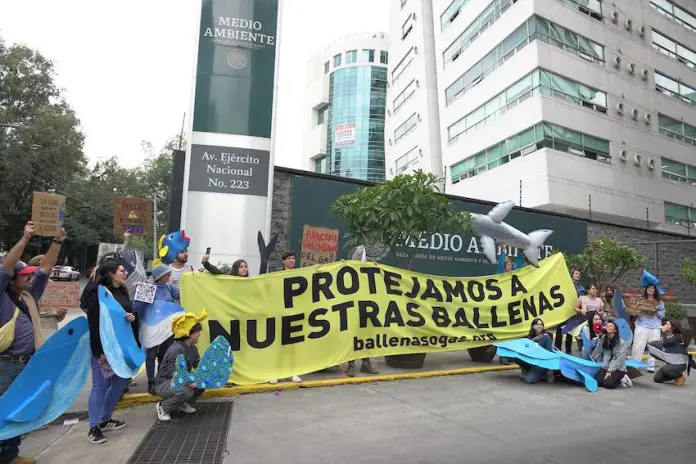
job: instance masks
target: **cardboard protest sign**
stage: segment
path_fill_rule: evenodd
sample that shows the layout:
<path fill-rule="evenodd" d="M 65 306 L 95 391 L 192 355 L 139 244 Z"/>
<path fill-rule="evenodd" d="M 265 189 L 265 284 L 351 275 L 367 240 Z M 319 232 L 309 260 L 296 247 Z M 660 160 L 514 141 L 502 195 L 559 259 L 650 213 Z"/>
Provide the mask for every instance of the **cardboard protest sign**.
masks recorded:
<path fill-rule="evenodd" d="M 147 198 L 113 197 L 113 215 L 114 233 L 121 236 L 127 229 L 134 235 L 142 235 L 152 231 L 153 211 L 153 203 L 151 199 Z"/>
<path fill-rule="evenodd" d="M 325 264 L 335 261 L 337 257 L 339 230 L 305 225 L 303 231 L 301 254 L 301 258 L 300 262 L 302 267 L 312 266 L 318 264 Z"/>
<path fill-rule="evenodd" d="M 60 308 L 78 308 L 80 305 L 80 286 L 79 282 L 63 282 L 49 281 L 45 291 L 39 302 L 40 310 L 42 313 L 55 311 Z"/>
<path fill-rule="evenodd" d="M 65 196 L 50 193 L 40 192 L 34 192 L 32 206 L 32 221 L 35 226 L 35 235 L 40 236 L 55 236 L 63 225 L 65 214 Z"/>

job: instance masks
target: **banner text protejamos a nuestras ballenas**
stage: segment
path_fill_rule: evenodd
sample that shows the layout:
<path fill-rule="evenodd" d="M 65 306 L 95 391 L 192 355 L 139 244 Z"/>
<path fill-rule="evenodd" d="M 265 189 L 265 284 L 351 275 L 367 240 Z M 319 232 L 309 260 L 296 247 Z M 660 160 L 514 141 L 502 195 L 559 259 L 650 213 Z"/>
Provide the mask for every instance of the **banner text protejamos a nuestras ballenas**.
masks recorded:
<path fill-rule="evenodd" d="M 219 335 L 226 336 L 235 352 L 234 382 L 240 384 L 255 383 L 319 370 L 357 358 L 399 354 L 463 349 L 489 344 L 493 341 L 527 336 L 532 318 L 541 317 L 548 328 L 560 324 L 572 315 L 576 294 L 562 254 L 556 254 L 542 261 L 539 268 L 527 267 L 513 273 L 472 278 L 451 278 L 421 274 L 377 264 L 347 261 L 248 278 L 222 277 L 199 274 L 186 275 L 182 281 L 183 306 L 190 311 L 199 312 L 206 308 L 209 314 L 207 330 L 202 338 L 202 343 Z"/>

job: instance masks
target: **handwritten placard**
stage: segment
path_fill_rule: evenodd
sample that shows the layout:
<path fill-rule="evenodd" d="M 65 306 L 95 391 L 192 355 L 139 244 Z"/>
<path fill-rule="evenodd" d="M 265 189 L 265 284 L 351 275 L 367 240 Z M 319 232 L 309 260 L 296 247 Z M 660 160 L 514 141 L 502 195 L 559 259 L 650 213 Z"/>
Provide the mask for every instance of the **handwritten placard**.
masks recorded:
<path fill-rule="evenodd" d="M 50 193 L 40 192 L 34 192 L 32 206 L 32 221 L 35 227 L 35 235 L 42 236 L 55 236 L 63 225 L 65 213 L 65 196 Z"/>
<path fill-rule="evenodd" d="M 301 266 L 306 267 L 318 264 L 323 264 L 335 261 L 337 255 L 339 230 L 313 226 L 308 225 L 304 225 L 301 252 Z"/>
<path fill-rule="evenodd" d="M 78 308 L 80 305 L 80 286 L 79 282 L 63 282 L 49 281 L 45 291 L 39 302 L 41 312 L 48 312 L 55 311 L 60 308 Z"/>

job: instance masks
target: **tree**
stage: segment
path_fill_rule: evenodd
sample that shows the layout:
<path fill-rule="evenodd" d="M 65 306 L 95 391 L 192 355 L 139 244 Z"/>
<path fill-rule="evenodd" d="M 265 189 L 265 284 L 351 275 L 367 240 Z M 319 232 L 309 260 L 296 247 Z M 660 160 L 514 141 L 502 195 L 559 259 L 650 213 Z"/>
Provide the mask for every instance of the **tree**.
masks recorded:
<path fill-rule="evenodd" d="M 82 150 L 84 138 L 79 129 L 79 121 L 55 84 L 53 64 L 39 53 L 23 45 L 6 46 L 0 37 L 0 125 L 0 236 L 0 249 L 10 246 L 31 214 L 32 192 L 37 191 L 61 193 L 65 186 L 70 183 L 74 176 L 83 173 L 86 167 L 86 159 Z"/>
<path fill-rule="evenodd" d="M 647 263 L 647 258 L 639 253 L 632 247 L 622 245 L 614 239 L 597 239 L 588 243 L 581 253 L 568 257 L 569 264 L 580 269 L 586 275 L 601 289 L 606 288 L 607 285 L 616 283 L 629 272 L 644 267 Z"/>
<path fill-rule="evenodd" d="M 347 246 L 366 245 L 383 245 L 389 248 L 397 262 L 399 261 L 395 251 L 395 245 L 411 238 L 415 239 L 424 234 L 431 234 L 436 232 L 449 233 L 459 233 L 468 227 L 469 214 L 455 209 L 447 198 L 439 193 L 439 179 L 431 173 L 419 171 L 408 175 L 401 175 L 381 184 L 359 189 L 352 193 L 337 198 L 332 206 L 332 215 L 348 224 Z M 408 255 L 406 269 L 412 268 L 414 250 L 406 246 L 404 250 Z"/>
<path fill-rule="evenodd" d="M 680 271 L 683 278 L 692 285 L 696 285 L 696 259 L 690 259 L 686 258 L 681 263 L 681 267 Z"/>

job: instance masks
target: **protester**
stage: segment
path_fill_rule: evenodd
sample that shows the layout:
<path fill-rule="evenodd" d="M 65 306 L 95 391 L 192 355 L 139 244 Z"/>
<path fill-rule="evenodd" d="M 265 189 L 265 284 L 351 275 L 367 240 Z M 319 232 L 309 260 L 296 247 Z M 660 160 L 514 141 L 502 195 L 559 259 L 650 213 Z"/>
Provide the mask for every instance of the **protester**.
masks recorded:
<path fill-rule="evenodd" d="M 137 318 L 132 309 L 131 301 L 126 288 L 126 273 L 124 267 L 116 261 L 108 260 L 99 268 L 97 285 L 84 290 L 89 293 L 85 296 L 90 333 L 90 342 L 92 354 L 91 364 L 92 378 L 92 387 L 88 403 L 88 412 L 90 429 L 88 435 L 89 442 L 100 444 L 108 441 L 102 432 L 121 429 L 127 425 L 122 421 L 113 419 L 112 414 L 115 406 L 127 385 L 129 380 L 119 377 L 111 370 L 104 353 L 100 333 L 100 307 L 98 295 L 98 284 L 106 287 L 112 294 L 114 298 L 124 309 L 128 313 L 124 316 L 131 322 L 136 340 L 139 339 Z"/>
<path fill-rule="evenodd" d="M 657 347 L 664 352 L 663 359 L 666 363 L 654 374 L 654 382 L 661 383 L 672 381 L 678 386 L 683 386 L 687 379 L 686 371 L 689 360 L 688 352 L 684 345 L 681 326 L 678 321 L 667 318 L 661 327 L 661 340 L 648 343 Z"/>
<path fill-rule="evenodd" d="M 561 349 L 563 333 L 571 329 L 582 321 L 577 316 L 573 316 L 572 318 L 557 327 L 554 342 L 555 347 L 560 351 Z M 578 298 L 586 294 L 586 291 L 580 281 L 582 277 L 582 273 L 579 269 L 574 268 L 571 273 L 571 277 L 575 287 Z M 566 333 L 565 346 L 565 352 L 572 355 L 573 336 Z"/>
<path fill-rule="evenodd" d="M 180 300 L 179 290 L 169 283 L 172 270 L 168 265 L 158 265 L 151 271 L 152 277 L 157 287 L 155 291 L 154 301 L 160 301 L 173 302 Z M 173 336 L 158 345 L 147 349 L 146 368 L 146 373 L 148 381 L 148 393 L 155 395 L 155 360 L 160 369 L 163 363 L 164 357 L 168 349 L 174 341 Z M 133 311 L 141 315 L 147 309 L 150 303 L 133 300 L 132 305 Z"/>
<path fill-rule="evenodd" d="M 287 271 L 293 269 L 296 263 L 296 252 L 292 251 L 288 251 L 283 253 L 281 257 L 283 264 L 283 271 Z M 294 375 L 291 380 L 296 383 L 303 382 L 300 376 Z M 278 381 L 278 379 L 273 379 L 268 383 L 272 384 L 276 384 Z"/>
<path fill-rule="evenodd" d="M 641 315 L 636 318 L 632 354 L 633 359 L 641 361 L 647 344 L 651 342 L 660 340 L 661 334 L 661 322 L 665 315 L 665 308 L 664 304 L 660 299 L 659 294 L 655 285 L 651 284 L 645 288 L 643 297 L 651 303 L 655 305 L 656 311 L 654 315 Z M 649 355 L 648 360 L 648 372 L 655 372 L 655 358 Z"/>
<path fill-rule="evenodd" d="M 497 273 L 499 274 L 503 273 L 507 273 L 523 268 L 525 265 L 525 259 L 523 253 L 518 253 L 513 262 L 512 258 L 507 254 L 507 245 L 500 245 L 500 252 L 498 256 Z"/>
<path fill-rule="evenodd" d="M 600 337 L 591 358 L 597 361 L 602 360 L 602 367 L 597 374 L 595 378 L 599 386 L 609 389 L 614 389 L 621 385 L 624 387 L 628 387 L 632 386 L 632 382 L 628 376 L 625 365 L 629 344 L 619 338 L 618 327 L 614 321 L 609 321 L 606 326 L 606 333 Z"/>
<path fill-rule="evenodd" d="M 584 341 L 583 343 L 582 356 L 585 359 L 592 360 L 591 356 L 592 352 L 596 346 L 597 340 L 606 333 L 604 321 L 599 313 L 592 313 L 588 318 L 587 323 L 582 326 L 581 335 Z"/>
<path fill-rule="evenodd" d="M 177 289 L 179 289 L 180 281 L 184 273 L 195 272 L 195 269 L 192 264 L 188 264 L 188 250 L 186 249 L 179 253 L 174 261 L 171 266 L 172 267 L 171 280 L 170 278 L 171 285 Z"/>
<path fill-rule="evenodd" d="M 249 277 L 248 265 L 246 261 L 242 259 L 237 259 L 232 265 L 229 275 L 236 276 L 245 277 Z M 202 264 L 205 269 L 210 273 L 216 275 L 221 275 L 226 274 L 215 266 L 209 262 L 210 256 L 205 254 L 202 259 Z"/>
<path fill-rule="evenodd" d="M 514 362 L 520 365 L 521 371 L 520 378 L 527 383 L 532 384 L 539 382 L 542 378 L 546 377 L 548 383 L 555 383 L 555 376 L 554 371 L 531 365 L 521 360 L 515 360 Z M 544 322 L 539 318 L 535 318 L 532 322 L 527 338 L 535 342 L 548 351 L 553 351 L 553 343 L 549 334 L 545 332 Z"/>
<path fill-rule="evenodd" d="M 592 318 L 596 314 L 603 316 L 604 301 L 598 297 L 598 287 L 594 284 L 590 284 L 588 293 L 579 297 L 575 304 L 576 316 L 572 321 L 568 322 L 566 328 L 572 325 L 577 325 L 573 328 L 566 332 L 573 337 L 579 337 L 582 330 Z M 578 340 L 578 345 L 582 348 L 582 342 Z"/>
<path fill-rule="evenodd" d="M 170 412 L 179 411 L 189 415 L 195 413 L 196 409 L 191 406 L 204 391 L 193 384 L 184 385 L 180 391 L 174 392 L 172 388 L 172 380 L 176 372 L 176 360 L 179 354 L 183 354 L 189 372 L 193 369 L 197 368 L 200 358 L 196 345 L 199 340 L 202 329 L 201 320 L 205 319 L 205 313 L 199 317 L 190 312 L 175 318 L 172 323 L 175 341 L 168 349 L 157 375 L 156 389 L 157 395 L 163 400 L 156 404 L 156 409 L 159 420 L 165 422 L 171 420 Z"/>
<path fill-rule="evenodd" d="M 34 222 L 29 222 L 25 225 L 22 237 L 7 254 L 0 269 L 0 396 L 5 392 L 26 366 L 32 356 L 44 341 L 40 326 L 39 303 L 48 283 L 50 273 L 57 260 L 62 244 L 67 237 L 64 229 L 60 229 L 44 258 L 40 267 L 29 266 L 20 260 L 26 246 L 35 233 Z M 36 460 L 19 456 L 21 436 L 0 441 L 0 464 L 32 464 Z M 58 310 L 58 321 L 65 318 L 66 310 Z"/>

